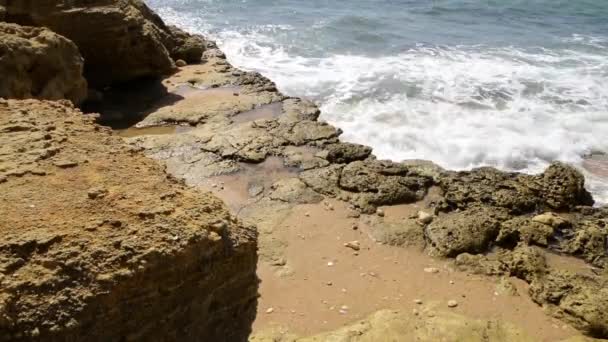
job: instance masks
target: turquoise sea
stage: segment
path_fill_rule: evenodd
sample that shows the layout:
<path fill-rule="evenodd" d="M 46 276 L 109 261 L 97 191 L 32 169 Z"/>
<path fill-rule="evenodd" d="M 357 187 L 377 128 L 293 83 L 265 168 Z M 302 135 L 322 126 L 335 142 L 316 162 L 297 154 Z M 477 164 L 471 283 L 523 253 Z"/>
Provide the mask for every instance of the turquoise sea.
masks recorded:
<path fill-rule="evenodd" d="M 272 79 L 285 94 L 313 99 L 322 107 L 322 119 L 343 128 L 345 140 L 371 145 L 378 157 L 396 160 L 409 159 L 428 159 L 448 168 L 463 169 L 486 165 L 532 173 L 540 171 L 551 161 L 560 159 L 583 167 L 585 155 L 608 152 L 608 0 L 324 0 L 146 0 L 168 22 L 216 39 L 232 63 L 241 68 L 258 71 Z M 587 172 L 589 186 L 599 201 L 608 202 L 608 185 L 602 177 Z"/>

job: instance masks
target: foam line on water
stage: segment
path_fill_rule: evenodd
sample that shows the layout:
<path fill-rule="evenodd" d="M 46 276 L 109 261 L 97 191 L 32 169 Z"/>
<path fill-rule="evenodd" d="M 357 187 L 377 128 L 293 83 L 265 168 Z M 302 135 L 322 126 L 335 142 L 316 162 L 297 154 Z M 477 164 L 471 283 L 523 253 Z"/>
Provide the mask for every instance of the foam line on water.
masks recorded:
<path fill-rule="evenodd" d="M 168 22 L 187 26 L 191 30 L 209 35 L 216 39 L 233 64 L 244 69 L 259 71 L 275 81 L 281 90 L 289 95 L 311 98 L 322 106 L 322 118 L 344 130 L 344 139 L 372 146 L 379 157 L 396 160 L 409 159 L 428 159 L 450 169 L 468 169 L 480 166 L 495 166 L 503 169 L 534 173 L 541 171 L 554 159 L 581 165 L 583 156 L 593 151 L 608 151 L 608 60 L 608 46 L 603 38 L 577 35 L 563 39 L 568 42 L 586 45 L 590 49 L 492 48 L 481 46 L 432 46 L 420 45 L 392 56 L 371 57 L 352 55 L 334 55 L 322 57 L 305 57 L 292 54 L 289 48 L 277 43 L 274 37 L 279 32 L 294 29 L 287 25 L 267 25 L 249 28 L 245 31 L 227 30 L 216 32 L 195 17 L 185 16 L 170 9 L 161 9 L 160 13 Z M 590 176 L 588 180 L 596 198 L 604 202 L 608 199 L 608 189 L 603 180 Z"/>

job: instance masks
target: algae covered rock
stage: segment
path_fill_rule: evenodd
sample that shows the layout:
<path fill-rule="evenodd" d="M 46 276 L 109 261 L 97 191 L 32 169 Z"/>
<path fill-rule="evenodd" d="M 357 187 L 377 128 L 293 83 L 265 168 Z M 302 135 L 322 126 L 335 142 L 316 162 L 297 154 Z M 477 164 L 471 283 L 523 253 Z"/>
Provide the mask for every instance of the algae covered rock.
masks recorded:
<path fill-rule="evenodd" d="M 566 321 L 589 336 L 601 338 L 608 338 L 608 279 L 599 277 L 590 277 L 562 271 L 554 271 L 542 277 L 535 278 L 531 283 L 529 292 L 532 299 L 547 309 L 550 315 Z"/>
<path fill-rule="evenodd" d="M 496 208 L 477 207 L 469 210 L 442 215 L 437 218 L 426 227 L 426 235 L 430 242 L 429 247 L 431 253 L 435 255 L 449 257 L 454 257 L 462 253 L 481 253 L 487 250 L 496 237 L 500 229 L 501 221 L 505 220 L 506 216 L 504 212 Z"/>
<path fill-rule="evenodd" d="M 492 341 L 496 342 L 505 341 L 519 341 L 523 342 L 534 341 L 530 337 L 509 323 L 491 319 L 475 319 L 452 313 L 440 311 L 433 314 L 431 318 L 424 315 L 417 316 L 398 311 L 386 310 L 381 310 L 360 321 L 335 331 L 295 340 L 299 342 L 365 342 L 388 341 L 468 341 L 473 342 Z"/>
<path fill-rule="evenodd" d="M 555 162 L 539 175 L 528 175 L 504 172 L 488 167 L 462 172 L 445 172 L 440 178 L 440 185 L 445 193 L 445 209 L 450 210 L 457 208 L 463 209 L 473 204 L 490 205 L 509 209 L 511 213 L 516 214 L 528 213 L 545 208 L 554 209 L 572 209 L 577 206 L 593 204 L 593 200 L 584 186 L 584 178 L 580 172 L 571 166 L 563 163 Z"/>
<path fill-rule="evenodd" d="M 67 99 L 76 104 L 80 103 L 87 97 L 87 81 L 82 77 L 83 67 L 83 60 L 76 46 L 69 40 L 44 28 L 21 26 L 14 24 L 0 23 L 0 97 L 21 99 L 28 98 L 33 98 L 53 100 Z"/>

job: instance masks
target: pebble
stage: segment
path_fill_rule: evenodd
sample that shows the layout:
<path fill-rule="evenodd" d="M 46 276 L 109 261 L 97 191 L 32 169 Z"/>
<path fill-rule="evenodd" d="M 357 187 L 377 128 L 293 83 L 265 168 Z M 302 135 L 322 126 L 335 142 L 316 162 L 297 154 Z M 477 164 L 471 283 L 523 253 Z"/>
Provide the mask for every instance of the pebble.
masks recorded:
<path fill-rule="evenodd" d="M 416 299 L 415 298 L 414 303 L 419 305 L 423 304 L 423 301 L 420 299 Z"/>
<path fill-rule="evenodd" d="M 427 224 L 431 223 L 433 219 L 433 215 L 425 212 L 423 211 L 419 211 L 417 217 L 418 215 L 418 222 L 422 223 L 423 224 Z"/>
<path fill-rule="evenodd" d="M 307 217 L 310 217 L 310 213 L 308 212 L 307 211 L 304 215 Z"/>
<path fill-rule="evenodd" d="M 447 302 L 448 307 L 453 308 L 457 307 L 458 306 L 458 302 L 454 300 L 451 300 Z"/>
<path fill-rule="evenodd" d="M 334 266 L 334 262 L 331 261 L 327 263 L 327 266 L 330 267 Z"/>
<path fill-rule="evenodd" d="M 412 312 L 415 316 L 418 316 L 419 315 L 419 311 L 417 309 L 413 309 Z"/>
<path fill-rule="evenodd" d="M 385 213 L 383 209 L 379 208 L 376 210 L 376 214 L 381 217 L 384 217 L 385 215 Z"/>
<path fill-rule="evenodd" d="M 353 240 L 355 241 L 352 241 L 345 243 L 344 244 L 345 247 L 352 249 L 356 251 L 359 251 L 360 249 L 360 245 L 359 241 Z"/>
<path fill-rule="evenodd" d="M 431 267 L 427 267 L 429 268 L 424 268 L 424 272 L 429 273 L 439 273 L 439 269 L 437 268 Z"/>
<path fill-rule="evenodd" d="M 270 307 L 272 308 L 268 308 L 266 311 L 266 314 L 270 314 L 274 312 L 274 308 Z"/>
<path fill-rule="evenodd" d="M 353 223 L 351 227 L 353 230 L 357 230 L 359 228 L 357 223 Z"/>
<path fill-rule="evenodd" d="M 330 281 L 329 281 L 327 282 L 326 283 L 327 286 L 331 286 L 334 284 Z"/>
<path fill-rule="evenodd" d="M 181 59 L 177 59 L 179 60 L 175 61 L 175 65 L 178 67 L 184 67 L 188 64 L 183 60 Z"/>
<path fill-rule="evenodd" d="M 450 280 L 449 283 L 453 285 L 454 284 L 456 283 L 452 280 Z"/>

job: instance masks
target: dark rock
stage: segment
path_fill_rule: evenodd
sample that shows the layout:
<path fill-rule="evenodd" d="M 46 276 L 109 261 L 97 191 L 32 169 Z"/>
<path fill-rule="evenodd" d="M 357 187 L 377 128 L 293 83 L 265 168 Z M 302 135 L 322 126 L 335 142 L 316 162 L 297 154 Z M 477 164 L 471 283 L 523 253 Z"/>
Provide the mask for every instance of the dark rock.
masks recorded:
<path fill-rule="evenodd" d="M 333 144 L 327 147 L 328 152 L 327 157 L 327 161 L 334 163 L 347 163 L 355 161 L 363 160 L 370 156 L 372 151 L 370 147 L 358 144 L 348 143 L 339 143 L 337 144 Z"/>
<path fill-rule="evenodd" d="M 487 250 L 496 237 L 500 229 L 500 225 L 507 217 L 504 211 L 496 208 L 478 207 L 465 211 L 452 213 L 439 216 L 430 224 L 426 227 L 426 235 L 430 242 L 428 247 L 431 254 L 447 257 L 454 257 L 462 253 L 481 253 Z"/>

